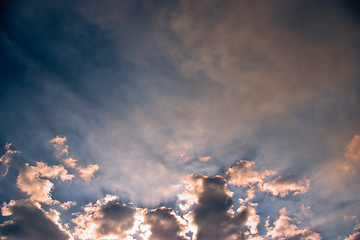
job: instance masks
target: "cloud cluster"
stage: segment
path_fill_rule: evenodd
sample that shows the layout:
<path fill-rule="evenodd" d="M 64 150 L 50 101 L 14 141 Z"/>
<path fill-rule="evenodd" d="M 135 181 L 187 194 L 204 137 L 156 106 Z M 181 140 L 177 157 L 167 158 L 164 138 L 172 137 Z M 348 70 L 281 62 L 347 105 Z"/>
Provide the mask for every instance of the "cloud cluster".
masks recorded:
<path fill-rule="evenodd" d="M 94 176 L 95 172 L 99 170 L 99 166 L 96 164 L 91 164 L 86 167 L 82 167 L 77 165 L 78 160 L 70 157 L 68 157 L 68 150 L 69 146 L 65 144 L 67 140 L 66 137 L 57 136 L 50 141 L 51 144 L 52 142 L 55 149 L 55 152 L 56 156 L 60 158 L 61 156 L 65 157 L 62 159 L 65 165 L 71 168 L 77 170 L 80 175 L 80 177 L 86 181 L 90 181 L 93 176 Z"/>
<path fill-rule="evenodd" d="M 74 229 L 74 236 L 80 239 L 125 239 L 131 233 L 135 223 L 135 219 L 137 210 L 133 207 L 125 204 L 121 204 L 116 196 L 107 195 L 103 200 L 99 200 L 94 204 L 90 203 L 84 207 L 84 213 L 78 214 L 76 218 L 72 220 L 76 225 Z"/>
<path fill-rule="evenodd" d="M 227 173 L 229 179 L 229 183 L 235 185 L 243 187 L 248 187 L 248 198 L 252 198 L 254 193 L 255 187 L 262 191 L 269 193 L 275 196 L 285 197 L 291 194 L 295 195 L 307 192 L 310 188 L 310 181 L 306 179 L 302 181 L 296 181 L 292 175 L 289 175 L 285 177 L 280 176 L 274 179 L 270 180 L 268 179 L 274 176 L 277 172 L 268 170 L 261 171 L 257 171 L 253 169 L 254 162 L 252 161 L 240 160 L 237 165 L 229 169 Z"/>
<path fill-rule="evenodd" d="M 51 209 L 47 212 L 43 210 L 39 204 L 28 200 L 11 200 L 8 204 L 4 204 L 1 210 L 3 216 L 10 216 L 14 218 L 13 220 L 6 221 L 0 225 L 0 231 L 2 238 L 0 239 L 19 240 L 47 240 L 51 239 L 56 240 L 69 240 L 74 238 L 62 226 L 60 222 L 60 214 L 55 209 Z"/>
<path fill-rule="evenodd" d="M 30 197 L 24 200 L 12 200 L 8 203 L 4 203 L 1 210 L 4 217 L 13 218 L 3 222 L 0 227 L 2 237 L 13 240 L 38 239 L 72 239 L 87 240 L 92 239 L 159 240 L 173 239 L 178 240 L 283 240 L 303 239 L 312 240 L 321 240 L 321 235 L 311 228 L 300 228 L 298 217 L 303 215 L 310 216 L 310 206 L 301 205 L 299 214 L 290 214 L 285 207 L 280 210 L 277 218 L 259 214 L 258 208 L 263 202 L 255 198 L 257 191 L 266 192 L 276 197 L 285 197 L 291 195 L 305 194 L 309 188 L 309 180 L 297 181 L 290 175 L 285 177 L 277 176 L 275 171 L 269 170 L 256 171 L 254 161 L 241 160 L 235 166 L 228 169 L 225 177 L 220 175 L 208 176 L 197 174 L 190 175 L 179 185 L 178 204 L 180 211 L 166 207 L 148 208 L 135 206 L 131 203 L 123 203 L 117 196 L 107 195 L 102 199 L 83 206 L 81 211 L 73 213 L 70 222 L 64 223 L 60 216 L 60 211 L 66 211 L 77 202 L 69 201 L 61 203 L 57 200 L 52 199 L 51 191 L 55 185 L 49 179 L 56 179 L 61 182 L 70 181 L 74 178 L 62 165 L 49 166 L 42 162 L 37 162 L 34 167 L 27 163 L 21 167 L 17 180 L 17 186 Z M 249 195 L 246 199 L 235 198 L 236 194 L 229 188 L 230 184 L 238 187 Z M 76 160 L 67 157 L 64 161 L 66 166 L 76 168 Z M 360 238 L 356 228 L 353 233 L 345 240 L 354 240 Z M 52 205 L 45 211 L 40 204 Z"/>
<path fill-rule="evenodd" d="M 266 226 L 267 230 L 267 236 L 271 239 L 279 239 L 294 240 L 298 239 L 315 240 L 322 240 L 321 236 L 317 233 L 313 231 L 308 229 L 304 229 L 300 230 L 293 222 L 295 221 L 290 217 L 287 214 L 286 208 L 284 208 L 279 211 L 280 215 L 278 219 L 277 220 L 273 222 L 273 226 L 271 227 L 268 221 L 267 222 Z"/>
<path fill-rule="evenodd" d="M 37 166 L 31 166 L 26 163 L 24 167 L 21 168 L 19 175 L 17 179 L 17 186 L 24 192 L 30 196 L 30 200 L 38 202 L 42 202 L 48 204 L 53 204 L 58 202 L 51 198 L 51 191 L 54 185 L 53 183 L 46 178 L 50 178 L 58 179 L 62 181 L 70 181 L 74 176 L 68 173 L 68 171 L 61 165 L 48 166 L 42 162 L 37 162 Z"/>

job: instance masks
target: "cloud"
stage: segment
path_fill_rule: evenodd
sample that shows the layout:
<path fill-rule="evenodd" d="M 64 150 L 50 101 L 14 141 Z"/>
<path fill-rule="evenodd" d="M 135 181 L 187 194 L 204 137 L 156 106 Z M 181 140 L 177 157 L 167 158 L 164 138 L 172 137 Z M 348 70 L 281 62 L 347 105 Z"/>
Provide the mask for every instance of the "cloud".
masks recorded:
<path fill-rule="evenodd" d="M 345 157 L 350 160 L 354 162 L 360 162 L 360 135 L 358 135 L 356 134 L 348 145 L 347 144 L 346 150 Z"/>
<path fill-rule="evenodd" d="M 268 219 L 266 224 L 267 234 L 266 236 L 271 238 L 272 239 L 297 240 L 296 239 L 318 240 L 322 239 L 320 235 L 319 234 L 308 229 L 304 229 L 302 230 L 298 229 L 297 225 L 293 224 L 294 220 L 290 217 L 287 214 L 286 208 L 284 208 L 279 211 L 280 215 L 278 219 L 273 222 L 273 226 L 271 228 Z"/>
<path fill-rule="evenodd" d="M 360 224 L 357 224 L 354 228 L 354 233 L 350 235 L 346 238 L 343 240 L 360 240 Z"/>
<path fill-rule="evenodd" d="M 62 203 L 58 206 L 61 206 L 59 207 L 65 210 L 67 210 L 78 203 L 74 202 L 76 201 L 67 201 L 63 203 Z"/>
<path fill-rule="evenodd" d="M 132 206 L 120 203 L 117 197 L 108 195 L 103 200 L 99 200 L 94 204 L 90 203 L 84 207 L 84 213 L 78 213 L 76 218 L 72 220 L 76 225 L 74 229 L 74 236 L 81 239 L 106 239 L 108 238 L 123 239 L 131 233 L 131 231 L 135 224 L 136 220 L 136 214 L 137 210 Z"/>
<path fill-rule="evenodd" d="M 249 214 L 247 210 L 245 209 L 235 214 L 232 210 L 233 205 L 232 192 L 227 187 L 226 180 L 220 176 L 210 177 L 199 175 L 190 177 L 187 183 L 192 185 L 188 187 L 184 197 L 180 195 L 179 198 L 184 201 L 191 200 L 187 203 L 191 210 L 187 215 L 187 218 L 195 231 L 195 238 L 198 240 L 236 239 L 240 239 L 244 236 L 241 227 L 246 223 Z"/>
<path fill-rule="evenodd" d="M 73 239 L 68 232 L 64 230 L 59 222 L 59 214 L 55 209 L 50 209 L 48 213 L 41 209 L 40 205 L 27 200 L 19 200 L 15 201 L 13 200 L 8 203 L 4 203 L 2 210 L 3 216 L 12 216 L 14 220 L 7 221 L 1 224 L 0 227 L 1 236 L 5 237 L 5 239 L 14 240 L 47 240 L 51 239 L 56 240 L 64 240 Z"/>
<path fill-rule="evenodd" d="M 276 172 L 268 170 L 265 170 L 260 172 L 253 170 L 253 165 L 256 164 L 252 161 L 240 160 L 237 164 L 237 165 L 233 167 L 228 169 L 227 174 L 229 179 L 229 183 L 235 185 L 239 186 L 246 187 L 250 185 L 259 184 L 261 185 L 267 177 L 274 175 Z"/>
<path fill-rule="evenodd" d="M 167 208 L 161 207 L 163 208 L 159 208 L 152 210 L 148 210 L 145 214 L 144 220 L 144 224 L 148 224 L 150 227 L 151 234 L 148 239 L 151 240 L 166 240 L 170 239 L 177 240 L 183 240 L 190 239 L 185 236 L 186 224 L 185 220 L 178 216 L 176 214 L 173 209 Z"/>
<path fill-rule="evenodd" d="M 70 181 L 74 176 L 68 173 L 68 171 L 61 165 L 48 166 L 42 162 L 37 162 L 36 166 L 31 166 L 27 163 L 20 170 L 19 175 L 17 179 L 17 186 L 24 192 L 30 196 L 30 200 L 35 201 L 42 202 L 48 204 L 53 204 L 58 202 L 52 199 L 51 195 L 51 191 L 54 185 L 54 184 L 46 178 L 58 179 L 62 181 Z"/>
<path fill-rule="evenodd" d="M 55 150 L 55 154 L 59 157 L 63 155 L 67 156 L 68 154 L 68 147 L 65 143 L 67 140 L 67 138 L 65 137 L 56 136 L 56 137 L 50 140 L 50 143 L 53 143 Z"/>
<path fill-rule="evenodd" d="M 260 222 L 260 217 L 261 216 L 257 215 L 256 208 L 258 204 L 249 202 L 248 205 L 248 206 L 243 205 L 236 211 L 239 212 L 248 211 L 248 218 L 245 224 L 249 231 L 245 231 L 245 235 L 246 239 L 252 239 L 258 237 L 259 239 L 258 230 L 258 226 Z"/>
<path fill-rule="evenodd" d="M 260 188 L 260 190 L 265 191 L 272 194 L 272 195 L 277 196 L 284 197 L 290 194 L 296 195 L 298 194 L 302 194 L 306 192 L 310 189 L 310 181 L 306 179 L 304 181 L 300 181 L 296 182 L 293 176 L 290 175 L 286 177 L 281 177 L 281 176 L 273 180 L 265 182 Z"/>
<path fill-rule="evenodd" d="M 10 163 L 11 162 L 14 155 L 20 153 L 20 151 L 18 151 L 10 149 L 11 145 L 11 143 L 6 143 L 5 148 L 6 151 L 4 155 L 0 157 L 0 180 L 3 176 L 4 177 L 7 175 Z"/>
<path fill-rule="evenodd" d="M 345 154 L 345 159 L 341 162 L 339 164 L 340 168 L 346 172 L 346 173 L 350 173 L 352 175 L 356 174 L 358 172 L 358 168 L 360 164 L 360 135 L 356 134 L 350 142 L 346 147 Z"/>
<path fill-rule="evenodd" d="M 80 175 L 80 177 L 84 179 L 86 181 L 90 181 L 92 177 L 93 177 L 95 172 L 99 169 L 99 166 L 96 164 L 92 164 L 94 165 L 89 165 L 86 167 L 85 168 L 79 167 L 75 168 L 79 171 Z"/>
<path fill-rule="evenodd" d="M 203 162 L 207 162 L 212 158 L 209 156 L 201 156 L 203 157 L 199 157 L 199 160 Z"/>
<path fill-rule="evenodd" d="M 54 144 L 55 152 L 56 156 L 59 158 L 62 156 L 66 157 L 62 159 L 65 165 L 76 170 L 77 170 L 80 175 L 80 177 L 86 181 L 90 181 L 96 171 L 99 170 L 99 165 L 95 164 L 91 164 L 86 167 L 82 167 L 77 165 L 78 160 L 71 157 L 67 157 L 69 153 L 68 151 L 69 147 L 69 146 L 65 144 L 68 138 L 64 137 L 60 137 L 58 136 L 54 138 L 49 142 Z"/>

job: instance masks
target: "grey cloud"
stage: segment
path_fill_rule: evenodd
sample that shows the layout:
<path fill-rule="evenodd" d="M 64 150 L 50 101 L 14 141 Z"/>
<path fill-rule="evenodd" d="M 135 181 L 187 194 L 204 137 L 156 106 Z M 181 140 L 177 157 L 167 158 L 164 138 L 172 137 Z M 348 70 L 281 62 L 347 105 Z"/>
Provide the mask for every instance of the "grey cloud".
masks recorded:
<path fill-rule="evenodd" d="M 226 239 L 244 239 L 244 234 L 241 230 L 241 228 L 247 220 L 249 214 L 246 209 L 236 214 L 232 214 L 230 211 L 233 206 L 233 202 L 226 185 L 226 180 L 219 176 L 211 177 L 197 176 L 196 178 L 201 179 L 202 185 L 200 192 L 198 194 L 198 202 L 194 209 L 190 214 L 193 218 L 193 223 L 197 226 L 198 230 L 196 235 L 196 239 L 201 240 L 205 239 L 209 240 Z"/>
<path fill-rule="evenodd" d="M 123 239 L 130 234 L 129 231 L 134 227 L 135 221 L 135 215 L 137 211 L 133 206 L 125 204 L 119 202 L 118 197 L 110 195 L 106 195 L 105 199 L 99 200 L 94 204 L 92 203 L 87 204 L 84 208 L 84 213 L 76 213 L 76 217 L 71 221 L 76 224 L 73 234 L 76 237 L 80 239 L 95 238 L 105 238 L 109 236 L 115 236 L 120 239 Z"/>
<path fill-rule="evenodd" d="M 123 233 L 128 230 L 131 229 L 134 224 L 135 218 L 134 219 L 135 210 L 129 206 L 125 206 L 120 203 L 116 202 L 110 202 L 99 211 L 99 216 L 94 217 L 94 222 L 98 224 L 97 232 L 99 237 L 100 236 L 113 235 L 111 234 L 122 236 Z"/>
<path fill-rule="evenodd" d="M 149 238 L 151 240 L 166 240 L 170 239 L 179 240 L 183 240 L 188 239 L 180 235 L 184 230 L 184 225 L 182 225 L 176 217 L 174 210 L 167 208 L 158 208 L 156 209 L 147 211 L 144 220 L 144 224 L 150 225 L 151 234 Z"/>
<path fill-rule="evenodd" d="M 13 218 L 13 221 L 8 221 L 3 223 L 0 227 L 1 235 L 7 239 L 12 240 L 47 240 L 51 239 L 56 240 L 65 240 L 70 239 L 69 234 L 59 227 L 59 225 L 52 220 L 42 209 L 35 205 L 31 202 L 27 200 L 18 200 L 11 206 L 9 206 L 9 211 Z"/>

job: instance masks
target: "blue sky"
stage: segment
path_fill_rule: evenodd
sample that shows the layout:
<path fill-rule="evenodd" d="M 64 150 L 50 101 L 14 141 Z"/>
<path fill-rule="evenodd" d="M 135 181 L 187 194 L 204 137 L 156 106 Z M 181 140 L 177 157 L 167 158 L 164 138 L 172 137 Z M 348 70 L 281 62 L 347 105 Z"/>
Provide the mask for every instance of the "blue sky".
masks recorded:
<path fill-rule="evenodd" d="M 2 239 L 284 239 L 358 239 L 360 235 L 359 188 L 360 149 L 359 72 L 360 57 L 359 6 L 355 1 L 168 1 L 18 1 L 3 1 L 1 6 L 0 131 L 1 158 L 0 199 L 2 206 L 0 232 Z"/>

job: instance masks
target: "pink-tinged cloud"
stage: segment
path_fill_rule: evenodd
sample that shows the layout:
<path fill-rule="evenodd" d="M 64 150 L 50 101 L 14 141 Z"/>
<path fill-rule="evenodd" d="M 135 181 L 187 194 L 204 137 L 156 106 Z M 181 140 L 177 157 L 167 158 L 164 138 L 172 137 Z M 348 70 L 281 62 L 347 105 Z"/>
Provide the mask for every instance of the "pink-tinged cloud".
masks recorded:
<path fill-rule="evenodd" d="M 280 215 L 278 219 L 272 223 L 273 226 L 270 226 L 269 222 L 267 219 L 266 225 L 267 233 L 267 237 L 271 239 L 288 239 L 288 240 L 292 239 L 317 240 L 321 240 L 321 236 L 317 233 L 309 229 L 299 229 L 297 225 L 295 224 L 293 219 L 287 215 L 287 213 L 286 208 L 284 208 L 279 211 Z"/>
<path fill-rule="evenodd" d="M 84 207 L 84 213 L 78 213 L 76 218 L 72 220 L 76 225 L 74 229 L 74 236 L 78 239 L 125 239 L 131 233 L 136 221 L 136 216 L 137 210 L 133 206 L 120 203 L 117 197 L 108 195 L 103 200 L 99 200 L 94 204 L 90 203 Z"/>
<path fill-rule="evenodd" d="M 355 135 L 354 137 L 348 145 L 347 144 L 345 156 L 346 158 L 355 162 L 360 162 L 360 135 Z"/>
<path fill-rule="evenodd" d="M 63 155 L 66 156 L 68 155 L 68 146 L 65 144 L 67 140 L 66 137 L 63 137 L 57 136 L 49 141 L 51 142 L 49 143 L 53 143 L 55 150 L 55 154 L 59 157 Z"/>
<path fill-rule="evenodd" d="M 34 203 L 28 200 L 12 200 L 8 203 L 4 203 L 2 209 L 3 216 L 10 216 L 14 220 L 7 221 L 1 224 L 0 227 L 2 239 L 17 240 L 50 240 L 48 239 L 57 240 L 72 240 L 73 238 L 62 226 L 60 222 L 60 213 L 53 209 L 49 209 L 49 212 L 44 211 L 38 203 Z"/>
<path fill-rule="evenodd" d="M 254 161 L 250 161 L 242 160 L 237 163 L 237 165 L 229 169 L 227 173 L 229 179 L 229 183 L 235 185 L 245 187 L 256 184 L 262 184 L 266 178 L 275 174 L 276 174 L 276 172 L 267 170 L 261 171 L 260 172 L 253 170 Z"/>
<path fill-rule="evenodd" d="M 99 169 L 99 166 L 95 164 L 93 165 L 89 165 L 85 168 L 79 167 L 77 167 L 78 172 L 79 170 L 80 176 L 80 177 L 84 179 L 86 181 L 90 181 L 92 177 L 93 177 L 95 172 Z"/>
<path fill-rule="evenodd" d="M 354 233 L 353 233 L 343 240 L 360 240 L 360 224 L 356 224 L 358 225 L 355 225 L 354 229 Z"/>
<path fill-rule="evenodd" d="M 63 160 L 63 161 L 65 165 L 71 168 L 75 168 L 74 169 L 77 167 L 77 163 L 76 163 L 78 160 L 70 157 Z"/>
<path fill-rule="evenodd" d="M 65 156 L 66 158 L 63 159 L 63 161 L 66 166 L 76 170 L 80 175 L 80 177 L 86 181 L 90 181 L 91 179 L 99 168 L 98 164 L 89 165 L 86 167 L 82 167 L 78 165 L 77 164 L 78 160 L 71 157 L 67 157 L 69 155 L 68 148 L 69 150 L 69 146 L 65 144 L 67 140 L 66 137 L 60 137 L 58 136 L 54 138 L 49 142 L 54 144 L 55 151 L 55 155 L 59 158 L 63 156 Z"/>
<path fill-rule="evenodd" d="M 4 147 L 6 151 L 4 155 L 0 157 L 0 177 L 4 177 L 7 175 L 10 163 L 11 162 L 14 155 L 20 153 L 20 151 L 17 151 L 10 149 L 11 145 L 11 143 L 6 143 L 5 147 Z"/>
<path fill-rule="evenodd" d="M 260 222 L 260 217 L 261 216 L 257 215 L 256 208 L 258 204 L 254 203 L 248 203 L 248 206 L 243 205 L 236 211 L 239 212 L 248 211 L 248 218 L 245 224 L 245 225 L 248 229 L 248 231 L 245 231 L 245 235 L 247 239 L 252 239 L 259 238 L 258 231 L 258 226 Z"/>
<path fill-rule="evenodd" d="M 201 156 L 203 157 L 199 157 L 199 160 L 203 162 L 207 162 L 212 158 L 209 156 Z"/>
<path fill-rule="evenodd" d="M 54 184 L 46 178 L 58 179 L 62 181 L 67 181 L 71 180 L 74 176 L 69 174 L 67 170 L 61 165 L 48 166 L 42 162 L 37 162 L 37 166 L 31 166 L 27 163 L 20 171 L 20 173 L 17 179 L 17 186 L 24 192 L 28 195 L 30 195 L 30 200 L 34 201 L 41 202 L 48 204 L 53 204 L 58 202 L 52 199 L 51 195 L 51 191 L 54 185 Z"/>
<path fill-rule="evenodd" d="M 285 197 L 286 196 L 290 194 L 296 195 L 298 194 L 302 194 L 306 192 L 310 189 L 310 181 L 306 179 L 302 181 L 295 181 L 293 177 L 292 176 L 282 177 L 281 176 L 273 180 L 266 182 L 261 186 L 258 188 L 263 191 L 270 193 L 275 196 Z"/>
<path fill-rule="evenodd" d="M 76 201 L 69 201 L 62 203 L 58 206 L 61 206 L 59 207 L 65 210 L 67 210 L 78 203 L 74 202 Z"/>
<path fill-rule="evenodd" d="M 345 154 L 345 159 L 340 163 L 339 164 L 340 168 L 346 172 L 346 173 L 355 174 L 358 172 L 358 168 L 360 164 L 360 135 L 355 135 L 351 141 L 346 147 Z"/>

